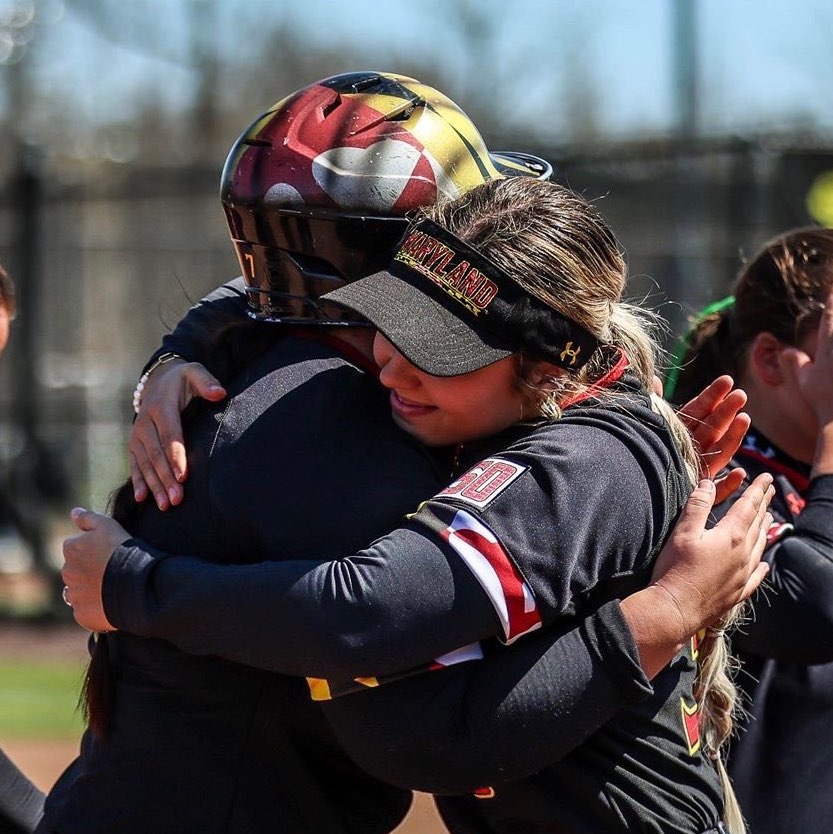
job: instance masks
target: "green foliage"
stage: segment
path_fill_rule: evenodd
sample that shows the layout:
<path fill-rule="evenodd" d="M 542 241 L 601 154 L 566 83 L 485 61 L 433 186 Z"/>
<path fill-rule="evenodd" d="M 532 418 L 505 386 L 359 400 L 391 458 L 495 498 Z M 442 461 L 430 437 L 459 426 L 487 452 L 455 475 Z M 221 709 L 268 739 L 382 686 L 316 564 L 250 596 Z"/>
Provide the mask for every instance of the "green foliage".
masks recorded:
<path fill-rule="evenodd" d="M 35 739 L 78 737 L 82 729 L 82 720 L 77 706 L 79 690 L 83 675 L 83 665 L 76 663 L 37 663 L 7 660 L 0 663 L 0 738 L 10 739 L 15 738 Z"/>

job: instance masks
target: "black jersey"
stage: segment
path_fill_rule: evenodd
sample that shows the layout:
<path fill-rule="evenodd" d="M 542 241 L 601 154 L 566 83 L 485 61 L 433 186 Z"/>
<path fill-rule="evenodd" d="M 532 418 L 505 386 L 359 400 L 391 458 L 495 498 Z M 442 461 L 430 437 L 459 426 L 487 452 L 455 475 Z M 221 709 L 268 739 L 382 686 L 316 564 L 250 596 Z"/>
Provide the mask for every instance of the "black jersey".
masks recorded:
<path fill-rule="evenodd" d="M 824 832 L 833 830 L 833 795 L 829 789 L 833 767 L 833 518 L 833 475 L 809 479 L 809 467 L 791 459 L 754 429 L 749 432 L 734 464 L 746 468 L 750 479 L 765 470 L 773 474 L 776 493 L 770 507 L 774 520 L 765 557 L 771 568 L 766 582 L 753 598 L 753 613 L 733 637 L 733 646 L 743 664 L 738 679 L 748 716 L 731 746 L 728 765 L 742 809 L 753 834 L 782 834 L 793 831 Z M 731 501 L 716 509 L 721 516 L 728 510 Z"/>
<path fill-rule="evenodd" d="M 589 403 L 569 409 L 559 423 L 517 427 L 464 451 L 477 465 L 427 503 L 403 526 L 359 553 L 311 568 L 303 575 L 284 580 L 285 564 L 206 573 L 193 559 L 171 558 L 134 540 L 119 548 L 105 578 L 105 604 L 111 621 L 128 629 L 170 637 L 194 650 L 213 651 L 270 668 L 360 679 L 369 690 L 324 705 L 343 744 L 368 770 L 399 784 L 446 792 L 481 786 L 495 790 L 491 799 L 446 798 L 440 801 L 453 830 L 595 831 L 626 830 L 702 832 L 715 826 L 723 810 L 715 769 L 699 753 L 696 706 L 691 694 L 695 668 L 691 651 L 684 652 L 659 679 L 660 689 L 644 707 L 627 709 L 589 739 L 588 732 L 612 716 L 594 692 L 553 714 L 567 728 L 557 737 L 540 713 L 546 694 L 527 684 L 523 696 L 539 705 L 539 715 L 507 732 L 495 726 L 488 749 L 489 726 L 481 727 L 480 740 L 474 744 L 466 722 L 493 713 L 462 707 L 448 694 L 457 686 L 459 667 L 433 673 L 427 686 L 442 689 L 431 713 L 423 703 L 403 721 L 401 694 L 415 679 L 378 687 L 379 674 L 393 673 L 467 641 L 495 635 L 516 645 L 492 653 L 512 657 L 542 636 L 540 626 L 557 622 L 566 629 L 595 609 L 646 584 L 653 557 L 669 529 L 686 491 L 681 464 L 663 421 L 631 389 L 605 406 Z M 475 584 L 494 610 L 487 634 L 469 609 L 446 598 L 451 570 L 457 590 Z M 218 633 L 200 612 L 235 595 L 242 608 L 234 632 Z M 490 698 L 510 700 L 508 687 L 481 675 L 474 664 L 466 664 L 478 682 L 469 698 L 479 695 L 481 681 Z M 358 645 L 364 654 L 376 639 L 384 646 L 367 665 L 357 664 L 349 649 Z M 582 741 L 580 748 L 543 772 L 529 776 Z M 586 670 L 566 661 L 559 670 L 563 678 Z M 325 627 L 341 637 L 323 639 Z M 292 633 L 292 640 L 276 640 L 274 635 Z M 446 706 L 457 711 L 444 721 Z M 526 708 L 515 700 L 506 709 Z M 421 584 L 408 574 L 418 570 Z"/>
<path fill-rule="evenodd" d="M 141 636 L 110 636 L 117 689 L 110 737 L 103 743 L 86 734 L 81 755 L 53 789 L 41 831 L 200 832 L 370 832 L 391 830 L 404 813 L 410 794 L 387 786 L 359 770 L 337 745 L 303 681 L 218 660 L 218 653 L 271 671 L 344 677 L 421 662 L 464 641 L 494 634 L 498 626 L 491 603 L 464 564 L 441 553 L 423 564 L 393 559 L 378 550 L 323 564 L 309 558 L 322 552 L 352 553 L 437 489 L 433 461 L 390 422 L 387 399 L 369 375 L 326 341 L 301 339 L 293 329 L 229 385 L 230 401 L 206 408 L 187 433 L 190 473 L 184 503 L 163 516 L 148 505 L 134 531 L 164 547 L 201 556 L 154 560 L 137 539 L 118 549 L 110 563 L 103 588 L 105 607 L 113 624 Z M 583 718 L 594 726 L 651 690 L 638 664 L 638 652 L 615 602 L 557 640 L 527 642 L 504 668 L 547 696 L 541 707 L 593 698 L 598 711 Z M 218 374 L 230 366 L 228 353 L 199 341 L 214 320 L 202 302 L 162 347 L 205 362 Z M 489 712 L 495 723 L 525 720 L 511 708 Z M 218 299 L 233 312 L 240 294 L 222 292 Z M 267 330 L 258 350 L 275 339 Z"/>
<path fill-rule="evenodd" d="M 442 793 L 468 786 L 469 796 L 441 796 L 437 803 L 452 832 L 685 832 L 693 834 L 717 828 L 724 809 L 717 771 L 700 750 L 697 704 L 693 696 L 697 648 L 694 640 L 654 681 L 654 695 L 619 712 L 592 734 L 581 733 L 583 718 L 554 745 L 532 725 L 528 733 L 492 734 L 491 749 L 480 749 L 481 763 L 461 762 L 457 748 L 464 726 L 480 717 L 465 706 L 468 691 L 482 682 L 475 660 L 428 673 L 337 699 L 326 708 L 343 746 L 369 771 L 401 784 Z M 665 424 L 640 396 L 630 395 L 607 404 L 592 403 L 568 409 L 560 422 L 514 428 L 506 436 L 494 439 L 491 454 L 422 507 L 409 524 L 455 554 L 467 565 L 492 601 L 502 626 L 500 639 L 483 646 L 485 653 L 511 653 L 541 627 L 572 622 L 605 603 L 645 585 L 653 560 L 688 490 L 688 481 Z M 580 708 L 592 713 L 596 706 L 590 698 Z"/>
<path fill-rule="evenodd" d="M 318 706 L 310 702 L 304 681 L 232 664 L 213 657 L 190 657 L 165 641 L 109 634 L 116 688 L 108 738 L 102 741 L 86 733 L 79 757 L 61 777 L 47 800 L 44 830 L 83 834 L 254 832 L 385 832 L 395 826 L 408 808 L 410 796 L 366 775 L 339 749 Z M 175 551 L 198 554 L 215 563 L 242 561 L 254 554 L 292 554 L 299 560 L 337 547 L 355 549 L 396 523 L 403 511 L 437 488 L 438 476 L 430 458 L 390 421 L 387 400 L 374 378 L 325 341 L 285 335 L 231 383 L 229 401 L 207 407 L 189 428 L 187 449 L 191 468 L 184 503 L 164 515 L 148 502 L 134 530 Z M 221 605 L 208 612 L 219 628 L 233 629 L 233 615 Z M 375 473 L 389 469 L 394 461 L 398 478 L 379 481 Z"/>

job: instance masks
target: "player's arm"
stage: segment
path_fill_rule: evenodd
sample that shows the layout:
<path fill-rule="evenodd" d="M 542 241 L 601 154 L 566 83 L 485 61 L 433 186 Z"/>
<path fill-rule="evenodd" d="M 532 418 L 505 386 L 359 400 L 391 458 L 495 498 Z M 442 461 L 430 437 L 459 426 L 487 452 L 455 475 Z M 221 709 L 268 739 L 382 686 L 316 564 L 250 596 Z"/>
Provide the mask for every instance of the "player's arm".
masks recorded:
<path fill-rule="evenodd" d="M 243 319 L 246 314 L 246 298 L 243 290 L 244 282 L 242 278 L 237 278 L 218 287 L 191 307 L 170 333 L 164 336 L 160 347 L 151 356 L 143 370 L 147 370 L 162 354 L 174 353 L 213 369 L 218 361 L 216 349 L 216 337 L 218 330 L 230 322 Z"/>
<path fill-rule="evenodd" d="M 621 709 L 651 693 L 649 679 L 677 654 L 693 633 L 719 619 L 728 608 L 747 598 L 764 576 L 767 566 L 759 564 L 770 519 L 766 511 L 771 491 L 766 477 L 750 488 L 716 529 L 704 531 L 715 493 L 711 483 L 701 484 L 685 507 L 674 534 L 659 558 L 651 586 L 618 603 L 609 603 L 567 633 L 538 632 L 479 661 L 472 661 L 326 702 L 323 707 L 342 745 L 365 770 L 399 786 L 437 793 L 466 792 L 498 782 L 518 780 L 544 768 L 567 754 Z"/>
<path fill-rule="evenodd" d="M 403 788 L 438 794 L 470 792 L 496 783 L 521 779 L 560 759 L 625 707 L 648 696 L 653 690 L 639 663 L 639 653 L 619 603 L 611 602 L 566 633 L 541 630 L 480 660 L 472 660 L 322 702 L 322 707 L 343 749 L 367 772 Z M 667 632 L 670 643 L 677 638 Z"/>
<path fill-rule="evenodd" d="M 764 557 L 770 565 L 769 579 L 753 597 L 752 614 L 737 630 L 732 639 L 734 646 L 748 653 L 789 663 L 804 665 L 833 662 L 833 640 L 828 639 L 833 632 L 833 474 L 813 478 L 806 497 L 807 503 L 791 530 L 790 525 L 779 525 L 772 528 L 773 542 Z"/>
<path fill-rule="evenodd" d="M 425 504 L 410 522 L 359 553 L 319 562 L 212 565 L 197 559 L 174 558 L 116 529 L 115 541 L 106 537 L 114 521 L 84 512 L 79 527 L 90 532 L 65 542 L 67 584 L 78 622 L 97 630 L 112 626 L 143 636 L 167 639 L 188 653 L 218 655 L 242 663 L 284 673 L 327 678 L 386 675 L 409 669 L 465 645 L 497 635 L 508 642 L 544 622 L 571 615 L 572 589 L 598 583 L 602 573 L 621 570 L 602 555 L 623 550 L 629 559 L 645 546 L 640 531 L 650 525 L 650 514 L 668 511 L 652 508 L 647 489 L 623 489 L 605 480 L 605 495 L 595 503 L 583 499 L 596 488 L 589 478 L 572 478 L 576 470 L 618 457 L 625 482 L 645 485 L 647 463 L 623 452 L 623 439 L 609 430 L 565 423 L 552 440 L 565 458 L 572 454 L 576 467 L 550 472 L 549 481 L 535 475 L 536 456 L 490 462 L 502 470 L 501 489 L 479 508 L 467 505 L 467 492 L 459 486 L 488 475 L 475 468 L 445 492 Z M 624 531 L 596 525 L 593 512 L 575 513 L 572 508 L 597 506 L 616 507 L 617 517 L 640 519 Z M 517 520 L 516 506 L 548 516 L 549 539 Z M 639 448 L 660 483 L 664 483 L 663 457 Z M 79 574 L 89 565 L 101 567 L 88 583 Z M 639 540 L 622 544 L 622 535 L 635 530 Z M 513 561 L 513 553 L 524 556 L 524 575 Z M 648 553 L 641 555 L 646 582 L 650 571 Z M 573 502 L 551 500 L 553 495 L 571 495 Z M 592 434 L 593 449 L 577 448 L 582 438 L 589 447 Z M 88 603 L 95 615 L 87 618 Z M 512 490 L 511 502 L 502 500 Z"/>
<path fill-rule="evenodd" d="M 182 484 L 187 476 L 187 462 L 182 435 L 181 414 L 195 397 L 219 402 L 227 394 L 217 377 L 224 378 L 240 348 L 239 340 L 219 337 L 223 331 L 230 331 L 229 325 L 246 320 L 246 304 L 242 277 L 221 286 L 192 306 L 146 363 L 134 399 L 134 407 L 137 412 L 128 443 L 128 457 L 135 498 L 141 503 L 151 493 L 160 509 L 165 510 L 180 503 L 184 495 Z M 251 340 L 254 350 L 258 340 Z"/>
<path fill-rule="evenodd" d="M 392 674 L 421 665 L 461 646 L 495 636 L 510 641 L 533 625 L 531 618 L 539 615 L 537 605 L 528 613 L 524 600 L 530 595 L 502 548 L 496 556 L 507 568 L 496 583 L 477 574 L 465 556 L 465 534 L 450 536 L 445 528 L 450 517 L 464 514 L 476 528 L 476 518 L 458 511 L 442 494 L 428 502 L 406 525 L 381 538 L 361 552 L 318 562 L 279 561 L 255 564 L 215 565 L 197 559 L 172 556 L 128 535 L 110 519 L 90 513 L 75 514 L 76 522 L 86 533 L 65 542 L 65 577 L 78 621 L 98 631 L 111 625 L 138 635 L 166 639 L 188 653 L 218 655 L 234 661 L 282 673 L 336 679 Z M 517 479 L 506 483 L 519 486 L 524 496 L 540 488 L 524 466 L 516 465 Z M 559 613 L 558 602 L 549 602 L 540 616 L 546 621 Z M 567 580 L 563 574 L 549 597 L 560 599 Z M 572 536 L 570 526 L 555 535 L 565 549 Z M 100 566 L 99 575 L 86 582 L 81 574 L 92 565 Z M 103 604 L 104 619 L 86 616 L 89 608 Z M 564 511 L 565 523 L 579 523 L 575 516 Z M 115 529 L 115 540 L 108 540 L 107 532 Z"/>
<path fill-rule="evenodd" d="M 214 565 L 195 558 L 172 556 L 136 539 L 128 539 L 114 549 L 100 534 L 114 528 L 123 539 L 126 535 L 111 518 L 83 512 L 79 520 L 88 532 L 64 543 L 66 580 L 78 622 L 99 631 L 113 626 L 144 637 L 162 636 L 188 653 L 218 655 L 237 662 L 287 674 L 332 678 L 393 673 L 425 663 L 444 652 L 495 634 L 500 627 L 492 605 L 461 560 L 447 554 L 440 542 L 411 528 L 400 528 L 359 553 L 324 561 L 288 561 L 238 565 Z"/>
<path fill-rule="evenodd" d="M 119 628 L 144 636 L 165 638 L 191 653 L 220 655 L 246 664 L 291 674 L 344 678 L 398 672 L 428 661 L 460 646 L 496 635 L 506 637 L 513 624 L 500 620 L 492 601 L 467 565 L 441 541 L 415 528 L 401 528 L 357 555 L 326 562 L 278 562 L 249 565 L 216 565 L 185 557 L 170 557 L 130 538 L 113 519 L 86 511 L 74 511 L 73 518 L 83 533 L 64 542 L 64 575 L 77 620 L 93 630 Z M 702 606 L 706 603 L 693 599 L 689 604 Z"/>
<path fill-rule="evenodd" d="M 28 834 L 34 831 L 43 815 L 44 795 L 17 767 L 0 748 L 0 831 L 4 834 Z"/>

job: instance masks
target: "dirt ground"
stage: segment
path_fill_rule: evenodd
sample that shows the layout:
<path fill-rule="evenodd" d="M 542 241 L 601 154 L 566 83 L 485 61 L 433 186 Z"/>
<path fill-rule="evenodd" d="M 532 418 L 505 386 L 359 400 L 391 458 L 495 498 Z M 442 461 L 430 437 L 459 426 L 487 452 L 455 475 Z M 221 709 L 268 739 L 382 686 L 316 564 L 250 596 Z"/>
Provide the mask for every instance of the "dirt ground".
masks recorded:
<path fill-rule="evenodd" d="M 77 660 L 81 669 L 86 659 L 86 632 L 73 623 L 59 626 L 49 625 L 26 625 L 5 621 L 0 624 L 0 657 L 5 661 L 23 659 L 30 661 L 34 658 L 47 663 L 51 660 Z M 77 752 L 78 739 L 36 740 L 0 739 L 4 749 L 38 786 L 46 791 Z"/>
<path fill-rule="evenodd" d="M 86 633 L 74 624 L 62 626 L 26 626 L 5 622 L 0 624 L 0 657 L 7 659 L 37 657 L 46 661 L 52 658 L 64 660 L 77 657 L 81 664 L 86 658 Z M 48 790 L 77 752 L 78 744 L 77 739 L 40 740 L 0 739 L 0 743 L 7 753 L 41 789 Z M 394 834 L 440 834 L 445 831 L 428 796 L 417 793 L 410 814 L 396 830 Z"/>

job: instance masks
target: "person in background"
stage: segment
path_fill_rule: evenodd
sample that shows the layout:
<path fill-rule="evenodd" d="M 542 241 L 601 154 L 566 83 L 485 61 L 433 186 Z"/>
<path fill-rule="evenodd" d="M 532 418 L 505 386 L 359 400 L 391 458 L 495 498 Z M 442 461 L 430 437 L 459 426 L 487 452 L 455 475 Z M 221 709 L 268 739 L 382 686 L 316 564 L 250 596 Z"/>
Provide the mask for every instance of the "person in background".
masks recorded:
<path fill-rule="evenodd" d="M 10 331 L 10 324 L 14 320 L 16 313 L 16 293 L 15 286 L 13 281 L 5 269 L 0 264 L 0 353 L 2 353 L 8 343 Z"/>
<path fill-rule="evenodd" d="M 42 812 L 43 798 L 41 793 L 13 764 L 2 750 L 0 750 L 0 834 L 21 834 L 32 831 Z M 5 269 L 0 264 L 0 354 L 4 350 L 8 342 L 11 322 L 16 315 L 16 294 L 14 282 Z"/>
<path fill-rule="evenodd" d="M 789 831 L 825 832 L 833 830 L 833 615 L 833 229 L 811 227 L 791 229 L 770 240 L 741 268 L 730 297 L 707 308 L 685 339 L 674 397 L 678 402 L 719 374 L 732 373 L 748 393 L 747 410 L 753 422 L 732 464 L 743 467 L 751 478 L 764 471 L 773 474 L 776 493 L 772 506 L 774 520 L 765 557 L 770 566 L 769 579 L 753 598 L 753 612 L 731 639 L 743 666 L 737 680 L 744 693 L 745 726 L 730 748 L 729 769 L 753 834 L 782 834 Z M 716 507 L 718 518 L 732 507 L 733 497 Z"/>
<path fill-rule="evenodd" d="M 717 830 L 723 811 L 723 792 L 713 761 L 729 723 L 710 691 L 721 681 L 719 636 L 710 633 L 695 650 L 683 645 L 673 665 L 658 672 L 655 692 L 612 717 L 595 734 L 553 719 L 568 716 L 574 726 L 599 716 L 600 702 L 586 689 L 583 709 L 549 709 L 543 704 L 557 679 L 524 689 L 536 710 L 507 733 L 497 714 L 515 694 L 510 680 L 482 664 L 472 640 L 493 637 L 518 644 L 485 660 L 512 662 L 540 627 L 555 623 L 564 630 L 643 586 L 690 487 L 697 465 L 689 437 L 667 405 L 647 393 L 653 381 L 653 346 L 635 310 L 621 300 L 625 263 L 610 229 L 584 200 L 560 186 L 526 177 L 487 182 L 428 211 L 406 235 L 388 271 L 348 284 L 324 298 L 355 310 L 377 327 L 373 350 L 397 425 L 409 436 L 448 455 L 452 484 L 419 507 L 404 526 L 352 555 L 343 550 L 318 553 L 338 559 L 307 566 L 302 574 L 288 562 L 213 567 L 200 558 L 168 557 L 137 539 L 104 547 L 97 560 L 111 561 L 103 593 L 109 622 L 141 636 L 167 639 L 193 652 L 244 660 L 268 656 L 271 670 L 329 677 L 310 682 L 316 699 L 359 687 L 363 693 L 335 699 L 325 707 L 337 735 L 365 769 L 395 784 L 452 793 L 498 782 L 488 803 L 469 797 L 448 797 L 440 804 L 451 831 L 500 830 L 506 816 L 523 822 L 525 831 L 548 830 L 555 819 L 568 820 L 580 830 L 671 830 L 696 833 Z M 89 625 L 82 601 L 93 596 L 78 563 L 93 561 L 84 548 L 108 527 L 120 543 L 128 536 L 113 520 L 83 512 L 75 517 L 88 532 L 67 545 L 65 577 L 79 620 Z M 437 697 L 439 686 L 452 707 L 462 680 L 472 733 L 455 732 L 433 750 L 433 727 L 446 728 L 449 714 Z M 386 685 L 385 676 L 407 672 L 421 652 L 438 670 Z M 449 568 L 459 598 L 451 621 L 443 614 Z M 681 716 L 681 702 L 694 717 L 702 703 L 702 736 Z M 254 560 L 233 532 L 227 542 L 246 563 Z M 372 660 L 365 644 L 368 634 L 384 650 Z M 567 653 L 560 668 L 581 669 L 584 663 Z M 639 751 L 639 767 L 628 764 L 631 741 Z M 492 711 L 468 707 L 479 698 L 492 703 Z M 698 654 L 707 679 L 695 686 Z M 388 488 L 398 477 L 379 473 L 379 482 Z M 414 761 L 415 743 L 430 750 Z M 352 482 L 364 461 L 354 456 Z"/>
<path fill-rule="evenodd" d="M 42 815 L 44 797 L 42 793 L 17 767 L 8 757 L 4 751 L 0 750 L 0 834 L 30 834 L 35 828 Z"/>

